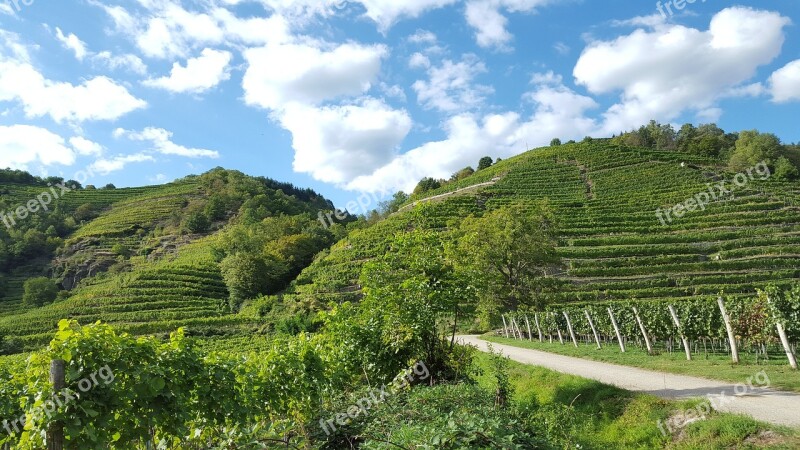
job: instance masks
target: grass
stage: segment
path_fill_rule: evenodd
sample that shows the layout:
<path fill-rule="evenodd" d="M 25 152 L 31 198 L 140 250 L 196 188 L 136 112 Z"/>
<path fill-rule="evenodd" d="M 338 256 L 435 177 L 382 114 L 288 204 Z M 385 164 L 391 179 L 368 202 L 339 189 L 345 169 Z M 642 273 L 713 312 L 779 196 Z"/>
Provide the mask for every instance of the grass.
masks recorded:
<path fill-rule="evenodd" d="M 563 345 L 556 343 L 514 340 L 485 334 L 482 338 L 488 341 L 564 355 L 670 373 L 693 376 L 736 383 L 741 383 L 763 370 L 767 373 L 772 388 L 800 393 L 800 371 L 792 370 L 789 366 L 785 356 L 774 358 L 765 363 L 756 364 L 751 355 L 742 354 L 740 365 L 731 364 L 729 357 L 720 354 L 694 355 L 693 361 L 687 362 L 682 351 L 672 353 L 662 353 L 651 357 L 643 350 L 631 345 L 627 346 L 626 353 L 621 353 L 617 346 L 605 346 L 599 350 L 593 345 L 579 344 L 578 349 L 570 344 Z"/>
<path fill-rule="evenodd" d="M 653 396 L 633 393 L 594 381 L 537 367 L 509 361 L 509 376 L 513 389 L 513 398 L 516 407 L 530 409 L 532 414 L 541 414 L 550 421 L 545 425 L 550 433 L 560 435 L 570 448 L 595 449 L 638 449 L 649 448 L 692 449 L 763 448 L 786 449 L 800 448 L 800 435 L 797 430 L 769 426 L 743 416 L 712 412 L 705 420 L 692 423 L 666 436 L 659 430 L 658 421 L 665 421 L 677 412 L 690 409 L 698 405 L 696 400 L 677 402 L 663 400 Z M 479 353 L 477 361 L 482 374 L 477 377 L 478 383 L 485 388 L 494 389 L 489 355 Z"/>

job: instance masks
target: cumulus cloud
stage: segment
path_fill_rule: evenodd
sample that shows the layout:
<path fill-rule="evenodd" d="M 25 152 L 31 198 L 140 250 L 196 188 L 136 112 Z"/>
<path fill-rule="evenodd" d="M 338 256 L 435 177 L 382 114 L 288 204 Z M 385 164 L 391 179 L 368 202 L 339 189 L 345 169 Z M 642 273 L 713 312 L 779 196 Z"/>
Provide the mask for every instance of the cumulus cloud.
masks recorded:
<path fill-rule="evenodd" d="M 176 144 L 171 141 L 173 133 L 161 128 L 149 127 L 140 132 L 136 132 L 122 129 L 118 129 L 114 131 L 114 137 L 118 138 L 125 137 L 133 141 L 148 142 L 153 146 L 150 150 L 166 155 L 173 155 L 194 158 L 219 158 L 220 154 L 216 151 L 196 148 L 190 148 Z"/>
<path fill-rule="evenodd" d="M 319 107 L 297 104 L 290 105 L 280 116 L 279 121 L 281 125 L 292 133 L 295 153 L 294 166 L 295 171 L 311 174 L 315 179 L 336 184 L 345 184 L 358 175 L 369 172 L 389 162 L 396 154 L 399 146 L 411 129 L 413 122 L 405 110 L 395 110 L 379 100 L 368 98 L 357 104 L 338 106 Z"/>
<path fill-rule="evenodd" d="M 56 36 L 63 47 L 73 52 L 77 60 L 82 61 L 87 55 L 89 53 L 85 43 L 74 34 L 65 35 L 60 28 L 56 27 Z"/>
<path fill-rule="evenodd" d="M 505 49 L 513 37 L 507 29 L 508 18 L 501 12 L 506 11 L 513 13 L 532 13 L 538 8 L 556 0 L 468 0 L 466 6 L 465 14 L 468 24 L 475 30 L 477 43 L 482 47 L 491 47 Z"/>
<path fill-rule="evenodd" d="M 271 45 L 247 50 L 244 55 L 248 65 L 243 82 L 245 93 L 245 100 L 248 104 L 274 110 L 282 109 L 286 104 L 295 102 L 313 104 L 343 96 L 357 95 L 369 90 L 381 67 L 381 62 L 387 53 L 387 47 L 380 45 L 367 46 L 353 43 L 347 43 L 328 50 L 305 44 L 287 44 Z"/>
<path fill-rule="evenodd" d="M 33 164 L 39 164 L 47 166 L 57 164 L 69 166 L 75 162 L 76 156 L 75 152 L 65 145 L 64 139 L 48 130 L 40 127 L 25 125 L 14 125 L 10 126 L 0 126 L 0 167 L 7 167 L 26 170 Z"/>
<path fill-rule="evenodd" d="M 99 156 L 103 153 L 103 147 L 99 144 L 80 136 L 76 136 L 69 139 L 70 144 L 80 155 Z"/>
<path fill-rule="evenodd" d="M 800 60 L 795 60 L 773 73 L 769 80 L 770 89 L 773 101 L 777 103 L 783 103 L 793 101 L 800 101 Z"/>
<path fill-rule="evenodd" d="M 474 55 L 465 55 L 460 62 L 454 62 L 446 59 L 439 67 L 432 67 L 428 70 L 429 80 L 417 80 L 412 87 L 417 93 L 419 103 L 428 109 L 434 109 L 444 112 L 454 112 L 481 106 L 485 100 L 485 96 L 492 93 L 493 89 L 488 86 L 475 84 L 474 80 L 477 75 L 487 72 L 486 66 Z"/>
<path fill-rule="evenodd" d="M 650 30 L 640 29 L 614 40 L 593 42 L 584 51 L 574 69 L 575 80 L 594 94 L 622 93 L 622 99 L 605 113 L 605 132 L 615 132 L 639 125 L 650 118 L 672 120 L 687 109 L 704 114 L 715 111 L 714 102 L 754 76 L 758 67 L 770 62 L 779 54 L 785 38 L 783 28 L 790 23 L 789 19 L 776 13 L 735 6 L 721 11 L 712 18 L 709 29 L 704 31 L 683 26 L 662 24 Z"/>
<path fill-rule="evenodd" d="M 230 78 L 228 67 L 233 55 L 229 52 L 205 48 L 199 57 L 188 60 L 185 67 L 176 62 L 173 66 L 169 77 L 145 80 L 144 84 L 148 86 L 167 90 L 178 93 L 190 92 L 199 93 L 206 91 L 216 86 L 220 83 Z"/>
<path fill-rule="evenodd" d="M 139 75 L 143 75 L 147 74 L 148 69 L 145 63 L 138 56 L 131 54 L 114 55 L 108 51 L 103 51 L 92 55 L 92 61 L 114 70 L 124 69 Z"/>
<path fill-rule="evenodd" d="M 142 153 L 136 153 L 138 154 L 124 155 L 119 155 L 109 158 L 100 158 L 89 166 L 89 171 L 93 173 L 97 173 L 104 175 L 124 169 L 128 164 L 148 161 L 153 163 L 155 160 L 152 156 Z"/>

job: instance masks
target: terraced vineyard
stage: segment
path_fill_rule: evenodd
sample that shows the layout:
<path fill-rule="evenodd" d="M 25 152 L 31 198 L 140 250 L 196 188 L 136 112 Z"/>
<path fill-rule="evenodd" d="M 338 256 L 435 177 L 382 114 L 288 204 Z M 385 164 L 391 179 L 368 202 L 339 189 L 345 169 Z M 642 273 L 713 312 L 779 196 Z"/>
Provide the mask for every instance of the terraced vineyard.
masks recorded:
<path fill-rule="evenodd" d="M 711 203 L 704 208 L 662 224 L 655 212 L 685 201 L 733 174 L 723 174 L 713 161 L 682 153 L 632 149 L 610 145 L 605 140 L 535 150 L 502 162 L 467 179 L 425 194 L 432 197 L 497 177 L 499 182 L 475 192 L 424 205 L 424 198 L 412 198 L 410 202 L 423 200 L 424 215 L 432 228 L 443 230 L 468 216 L 515 202 L 548 199 L 560 219 L 559 253 L 566 266 L 552 275 L 563 283 L 552 299 L 557 303 L 628 300 L 688 300 L 698 295 L 751 294 L 768 283 L 786 285 L 800 277 L 800 205 L 797 186 L 756 177 L 730 196 Z M 295 285 L 295 295 L 340 301 L 359 297 L 358 275 L 362 264 L 383 250 L 387 237 L 406 227 L 412 214 L 403 211 L 370 228 L 352 234 L 302 274 Z"/>

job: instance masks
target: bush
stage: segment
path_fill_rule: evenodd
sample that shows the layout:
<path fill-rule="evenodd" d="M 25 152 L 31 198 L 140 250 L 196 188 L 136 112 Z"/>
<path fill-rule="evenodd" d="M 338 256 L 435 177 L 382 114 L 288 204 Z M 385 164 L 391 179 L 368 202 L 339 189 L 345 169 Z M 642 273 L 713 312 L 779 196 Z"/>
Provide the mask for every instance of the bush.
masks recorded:
<path fill-rule="evenodd" d="M 27 306 L 41 306 L 48 303 L 52 303 L 56 299 L 58 292 L 58 288 L 49 278 L 43 277 L 39 277 L 26 280 L 24 286 L 23 304 Z"/>
<path fill-rule="evenodd" d="M 788 159 L 785 157 L 780 157 L 776 162 L 774 171 L 774 175 L 777 180 L 784 181 L 792 181 L 798 179 L 800 176 L 800 172 L 796 166 Z"/>
<path fill-rule="evenodd" d="M 202 233 L 207 232 L 210 226 L 210 222 L 208 218 L 205 213 L 201 212 L 195 212 L 189 214 L 185 222 L 185 226 L 190 232 L 195 233 Z"/>

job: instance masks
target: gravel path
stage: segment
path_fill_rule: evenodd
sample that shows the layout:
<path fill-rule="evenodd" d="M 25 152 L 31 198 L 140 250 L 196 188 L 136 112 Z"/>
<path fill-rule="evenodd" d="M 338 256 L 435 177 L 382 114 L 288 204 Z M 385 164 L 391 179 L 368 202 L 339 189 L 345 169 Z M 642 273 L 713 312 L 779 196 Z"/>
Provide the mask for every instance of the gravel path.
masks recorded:
<path fill-rule="evenodd" d="M 518 362 L 544 367 L 556 371 L 594 380 L 630 391 L 645 393 L 668 399 L 682 399 L 711 396 L 709 400 L 716 410 L 747 415 L 761 421 L 783 426 L 800 427 L 800 394 L 779 391 L 758 387 L 765 385 L 763 375 L 753 374 L 751 383 L 753 387 L 747 386 L 747 380 L 743 380 L 741 385 L 695 377 L 665 373 L 560 355 L 534 350 L 493 343 L 494 349 Z M 488 343 L 477 336 L 459 336 L 461 342 L 475 346 L 482 351 L 488 351 Z"/>

